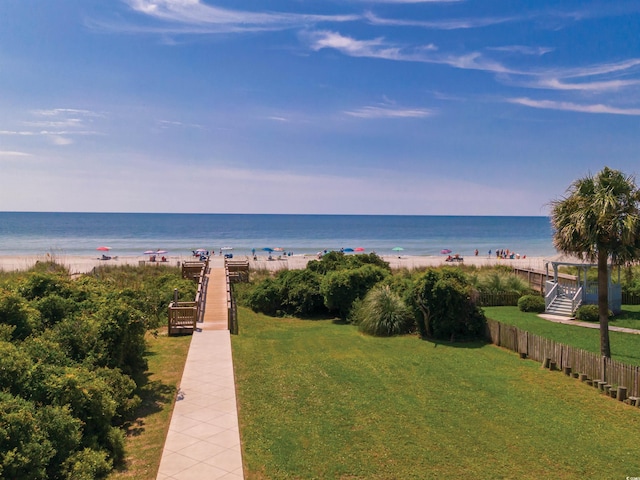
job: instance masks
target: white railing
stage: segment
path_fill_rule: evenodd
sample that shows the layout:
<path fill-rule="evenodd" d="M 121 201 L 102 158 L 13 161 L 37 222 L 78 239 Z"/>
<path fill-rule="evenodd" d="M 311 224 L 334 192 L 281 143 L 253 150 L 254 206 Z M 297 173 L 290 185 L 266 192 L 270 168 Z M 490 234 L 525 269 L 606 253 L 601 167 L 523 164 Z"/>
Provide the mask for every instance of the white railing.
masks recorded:
<path fill-rule="evenodd" d="M 572 314 L 574 314 L 579 306 L 581 305 L 582 301 L 582 287 L 581 287 L 576 290 L 576 291 L 574 295 L 571 300 L 572 300 Z"/>
<path fill-rule="evenodd" d="M 555 282 L 551 281 L 547 281 L 546 283 L 545 306 L 545 310 L 547 310 L 552 301 L 557 297 L 559 290 L 559 284 Z"/>

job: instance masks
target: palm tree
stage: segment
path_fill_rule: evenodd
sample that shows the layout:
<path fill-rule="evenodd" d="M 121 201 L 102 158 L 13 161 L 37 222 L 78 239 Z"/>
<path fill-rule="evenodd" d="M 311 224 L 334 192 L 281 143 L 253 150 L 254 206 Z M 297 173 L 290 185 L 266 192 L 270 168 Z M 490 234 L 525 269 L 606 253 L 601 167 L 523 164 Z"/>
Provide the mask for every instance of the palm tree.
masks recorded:
<path fill-rule="evenodd" d="M 593 262 L 597 262 L 598 278 L 598 306 L 600 327 L 601 355 L 611 357 L 608 327 L 608 265 L 622 265 L 640 257 L 640 191 L 636 185 L 634 177 L 624 175 L 621 171 L 605 168 L 594 176 L 589 175 L 574 182 L 567 190 L 567 197 L 551 202 L 552 209 L 551 220 L 554 231 L 553 241 L 556 248 L 563 253 L 576 255 Z"/>

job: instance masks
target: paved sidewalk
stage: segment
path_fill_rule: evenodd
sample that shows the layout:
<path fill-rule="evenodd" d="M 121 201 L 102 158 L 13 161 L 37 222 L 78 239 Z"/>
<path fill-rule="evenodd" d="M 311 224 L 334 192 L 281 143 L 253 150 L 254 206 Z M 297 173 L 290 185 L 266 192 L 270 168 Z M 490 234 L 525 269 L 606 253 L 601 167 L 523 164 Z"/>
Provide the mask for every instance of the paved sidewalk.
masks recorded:
<path fill-rule="evenodd" d="M 540 314 L 539 316 L 544 319 L 557 323 L 572 325 L 588 328 L 599 329 L 600 327 L 599 322 L 589 322 L 579 321 L 574 318 L 562 317 L 563 316 L 544 314 Z M 634 334 L 640 334 L 640 330 L 623 327 L 618 327 L 609 325 L 609 331 L 613 331 Z"/>
<path fill-rule="evenodd" d="M 204 320 L 192 338 L 158 473 L 157 480 L 240 480 L 244 478 L 242 463 L 230 335 L 227 326 L 225 269 L 212 268 L 209 277 Z"/>

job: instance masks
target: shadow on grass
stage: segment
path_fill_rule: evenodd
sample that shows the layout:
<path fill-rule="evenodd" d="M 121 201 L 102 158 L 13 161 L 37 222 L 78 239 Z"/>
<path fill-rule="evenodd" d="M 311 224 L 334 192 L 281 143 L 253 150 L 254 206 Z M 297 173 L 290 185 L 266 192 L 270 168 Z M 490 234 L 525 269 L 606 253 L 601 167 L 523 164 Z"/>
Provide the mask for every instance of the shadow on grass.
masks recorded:
<path fill-rule="evenodd" d="M 447 341 L 429 338 L 420 338 L 424 341 L 433 344 L 433 347 L 436 348 L 441 345 L 442 346 L 450 347 L 454 348 L 475 349 L 482 348 L 490 344 L 488 342 L 480 340 L 473 340 Z"/>
<path fill-rule="evenodd" d="M 171 404 L 176 394 L 176 388 L 157 380 L 153 381 L 149 381 L 149 373 L 139 375 L 135 380 L 138 386 L 136 393 L 140 398 L 141 402 L 139 406 L 132 414 L 131 419 L 125 422 L 123 426 L 127 436 L 140 436 L 145 430 L 145 418 L 151 415 L 162 411 L 166 405 Z"/>

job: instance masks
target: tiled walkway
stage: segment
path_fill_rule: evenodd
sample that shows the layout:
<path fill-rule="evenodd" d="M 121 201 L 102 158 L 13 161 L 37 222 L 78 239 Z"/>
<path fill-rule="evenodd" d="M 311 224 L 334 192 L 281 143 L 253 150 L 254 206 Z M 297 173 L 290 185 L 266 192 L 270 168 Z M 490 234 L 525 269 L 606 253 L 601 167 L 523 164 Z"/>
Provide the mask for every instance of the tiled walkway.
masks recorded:
<path fill-rule="evenodd" d="M 230 336 L 227 326 L 226 295 L 226 283 L 224 268 L 212 267 L 209 276 L 204 320 L 192 338 L 157 478 L 159 480 L 240 480 L 244 478 L 241 453 Z"/>

